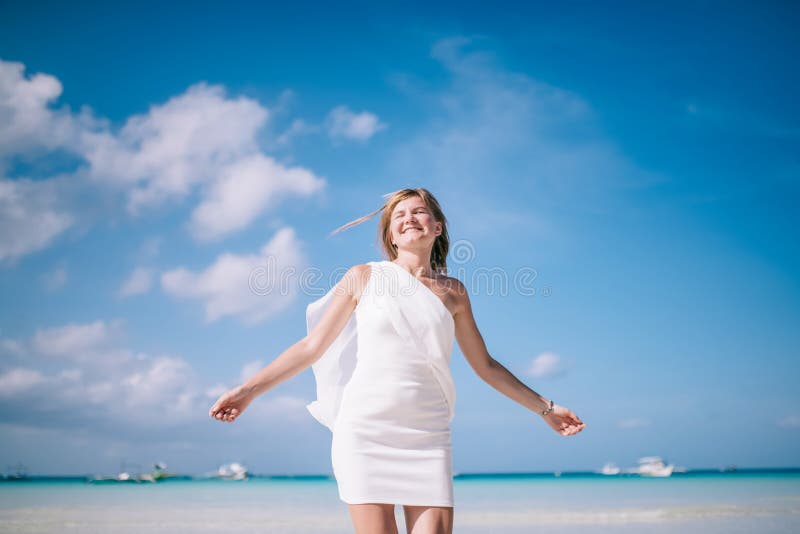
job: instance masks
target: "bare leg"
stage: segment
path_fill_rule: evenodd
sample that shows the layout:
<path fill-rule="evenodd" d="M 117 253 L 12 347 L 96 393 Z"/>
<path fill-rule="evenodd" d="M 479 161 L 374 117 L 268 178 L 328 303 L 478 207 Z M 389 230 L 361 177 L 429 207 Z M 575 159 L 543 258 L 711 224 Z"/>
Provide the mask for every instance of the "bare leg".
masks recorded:
<path fill-rule="evenodd" d="M 395 520 L 395 516 L 394 512 L 395 508 L 395 504 L 371 503 L 365 504 L 348 504 L 349 509 L 355 529 L 355 534 L 398 534 L 398 528 Z"/>
<path fill-rule="evenodd" d="M 454 507 L 439 507 L 419 506 L 403 505 L 407 534 L 452 534 L 453 529 Z"/>

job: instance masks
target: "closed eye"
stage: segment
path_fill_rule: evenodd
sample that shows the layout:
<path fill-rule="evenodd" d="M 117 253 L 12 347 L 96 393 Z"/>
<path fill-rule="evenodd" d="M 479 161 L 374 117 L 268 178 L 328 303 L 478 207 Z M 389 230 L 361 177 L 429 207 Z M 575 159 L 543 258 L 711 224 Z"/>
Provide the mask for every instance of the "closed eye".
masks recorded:
<path fill-rule="evenodd" d="M 427 213 L 427 210 L 424 208 L 418 208 L 413 211 L 416 213 Z M 397 212 L 396 213 L 394 217 L 396 219 L 400 217 L 405 213 L 402 210 Z"/>

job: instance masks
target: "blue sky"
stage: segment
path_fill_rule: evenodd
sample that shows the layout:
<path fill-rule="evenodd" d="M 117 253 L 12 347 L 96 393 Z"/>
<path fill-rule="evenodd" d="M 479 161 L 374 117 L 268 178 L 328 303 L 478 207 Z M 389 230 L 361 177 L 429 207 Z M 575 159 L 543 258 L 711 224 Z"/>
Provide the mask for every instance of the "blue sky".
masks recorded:
<path fill-rule="evenodd" d="M 270 361 L 305 333 L 304 307 L 316 297 L 298 287 L 263 297 L 248 290 L 248 273 L 273 255 L 282 267 L 318 268 L 328 277 L 356 263 L 379 259 L 375 219 L 328 239 L 331 229 L 378 208 L 385 193 L 404 187 L 427 187 L 438 197 L 448 218 L 451 240 L 469 259 L 449 258 L 450 269 L 470 288 L 476 319 L 491 354 L 535 390 L 573 409 L 588 425 L 579 435 L 566 439 L 475 376 L 456 346 L 451 364 L 458 395 L 453 430 L 454 465 L 458 472 L 592 470 L 609 460 L 630 467 L 640 456 L 657 455 L 687 467 L 798 466 L 800 446 L 800 335 L 798 142 L 799 138 L 797 8 L 789 3 L 584 4 L 562 10 L 547 3 L 473 7 L 455 3 L 339 6 L 145 2 L 112 4 L 4 2 L 0 10 L 0 450 L 4 468 L 21 462 L 33 473 L 115 472 L 122 460 L 145 467 L 162 460 L 181 473 L 207 472 L 224 462 L 241 461 L 258 473 L 330 473 L 330 434 L 304 408 L 315 396 L 310 368 L 261 396 L 233 426 L 214 422 L 206 413 L 218 394 Z M 487 292 L 476 274 L 495 267 L 510 276 L 522 269 L 536 269 L 535 294 Z"/>

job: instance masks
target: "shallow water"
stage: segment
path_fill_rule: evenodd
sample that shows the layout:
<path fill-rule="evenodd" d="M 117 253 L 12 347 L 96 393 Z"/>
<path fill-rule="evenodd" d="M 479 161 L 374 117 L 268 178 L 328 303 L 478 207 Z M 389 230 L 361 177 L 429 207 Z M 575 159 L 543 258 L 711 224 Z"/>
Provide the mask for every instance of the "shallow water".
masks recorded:
<path fill-rule="evenodd" d="M 491 532 L 520 533 L 702 532 L 800 532 L 800 471 L 779 472 L 685 473 L 666 478 L 608 477 L 593 474 L 552 476 L 503 475 L 456 478 L 454 487 L 456 504 L 454 532 L 467 534 Z M 0 482 L 0 532 L 65 532 L 107 533 L 216 532 L 343 533 L 353 531 L 346 505 L 339 500 L 335 480 L 324 478 L 273 479 L 260 477 L 241 482 L 212 480 L 170 480 L 154 484 L 97 484 L 75 479 L 65 480 L 50 479 Z M 404 531 L 402 506 L 395 509 L 400 532 Z"/>

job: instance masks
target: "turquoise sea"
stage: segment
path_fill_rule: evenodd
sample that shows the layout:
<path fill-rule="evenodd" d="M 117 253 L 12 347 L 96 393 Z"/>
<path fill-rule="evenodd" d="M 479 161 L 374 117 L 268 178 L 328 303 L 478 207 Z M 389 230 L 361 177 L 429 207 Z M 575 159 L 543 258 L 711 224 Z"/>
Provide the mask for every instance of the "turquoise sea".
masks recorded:
<path fill-rule="evenodd" d="M 606 476 L 592 473 L 459 475 L 455 480 L 455 533 L 551 533 L 594 532 L 767 533 L 800 532 L 800 469 L 768 470 L 739 470 L 731 472 L 691 471 L 660 479 L 630 475 Z M 339 500 L 335 480 L 323 477 L 253 477 L 244 481 L 205 479 L 175 479 L 152 483 L 91 483 L 82 478 L 34 478 L 0 481 L 0 532 L 165 533 L 221 532 L 230 533 L 353 533 L 346 504 Z M 406 532 L 400 505 L 395 510 L 400 532 Z"/>

